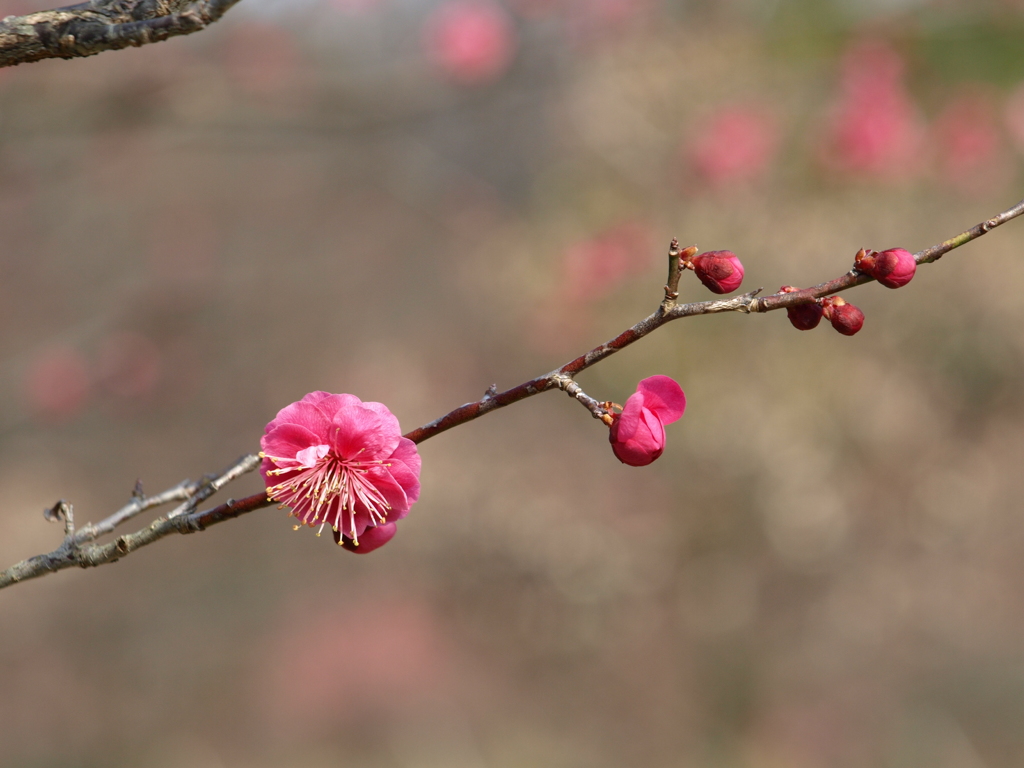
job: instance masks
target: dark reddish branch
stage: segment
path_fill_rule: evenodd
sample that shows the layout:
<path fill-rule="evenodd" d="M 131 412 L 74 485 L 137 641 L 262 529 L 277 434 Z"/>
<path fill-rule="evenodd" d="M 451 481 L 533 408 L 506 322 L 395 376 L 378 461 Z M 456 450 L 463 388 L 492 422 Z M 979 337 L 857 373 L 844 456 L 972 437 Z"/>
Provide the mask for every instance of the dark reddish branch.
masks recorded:
<path fill-rule="evenodd" d="M 0 17 L 0 68 L 51 58 L 76 58 L 89 56 L 105 51 L 158 42 L 174 37 L 200 31 L 216 21 L 239 0 L 96 0 L 90 2 L 19 16 Z"/>
<path fill-rule="evenodd" d="M 264 491 L 256 494 L 236 500 L 232 499 L 216 507 L 200 512 L 193 513 L 187 516 L 181 530 L 182 533 L 190 533 L 205 530 L 208 526 L 238 517 L 243 514 L 271 505 L 275 503 L 267 498 Z"/>
<path fill-rule="evenodd" d="M 413 430 L 404 436 L 417 443 L 495 410 L 556 387 L 559 375 L 572 377 L 589 367 L 640 339 L 671 320 L 697 315 L 733 311 L 748 313 L 762 313 L 782 309 L 840 292 L 873 281 L 872 277 L 852 271 L 832 280 L 792 293 L 778 293 L 756 299 L 757 291 L 732 299 L 676 305 L 674 299 L 681 271 L 678 266 L 680 251 L 678 241 L 673 239 L 669 249 L 669 274 L 665 300 L 657 311 L 610 341 L 592 350 L 546 375 L 497 394 L 488 393 L 481 400 L 463 405 L 431 423 Z M 998 226 L 1024 213 L 1024 199 L 1013 207 L 955 237 L 915 254 L 915 259 L 919 264 L 930 263 L 950 251 L 984 234 Z M 692 254 L 690 247 L 683 252 Z"/>

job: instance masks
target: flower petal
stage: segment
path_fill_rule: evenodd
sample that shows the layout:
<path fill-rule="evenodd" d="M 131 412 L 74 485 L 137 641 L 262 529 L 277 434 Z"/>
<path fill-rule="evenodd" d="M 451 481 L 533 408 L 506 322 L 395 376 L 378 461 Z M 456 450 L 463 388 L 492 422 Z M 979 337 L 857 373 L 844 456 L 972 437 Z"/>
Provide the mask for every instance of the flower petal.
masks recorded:
<path fill-rule="evenodd" d="M 293 423 L 284 423 L 270 431 L 261 438 L 261 451 L 271 457 L 288 458 L 294 458 L 302 450 L 322 444 L 320 436 L 312 431 L 301 425 Z"/>
<path fill-rule="evenodd" d="M 314 433 L 323 436 L 328 434 L 330 421 L 316 404 L 302 401 L 291 404 L 280 410 L 275 418 L 266 425 L 265 434 L 284 424 L 295 424 L 300 425 Z M 317 442 L 325 442 L 323 439 Z"/>
<path fill-rule="evenodd" d="M 670 377 L 662 375 L 656 375 L 643 379 L 638 385 L 638 392 L 642 392 L 644 396 L 643 405 L 657 416 L 662 424 L 669 424 L 676 421 L 683 415 L 686 405 L 685 395 L 679 384 Z"/>
<path fill-rule="evenodd" d="M 314 403 L 324 414 L 327 419 L 332 420 L 339 410 L 346 407 L 363 405 L 361 400 L 354 395 L 348 394 L 333 394 L 322 392 L 316 392 L 306 396 L 303 401 L 314 402 L 309 400 L 313 395 L 319 396 Z"/>
<path fill-rule="evenodd" d="M 420 489 L 419 475 L 421 470 L 421 460 L 415 443 L 408 439 L 403 437 L 395 451 L 386 463 L 391 465 L 389 468 L 393 477 L 403 488 L 410 504 L 418 500 Z"/>
<path fill-rule="evenodd" d="M 389 520 L 400 519 L 406 515 L 411 507 L 411 503 L 406 494 L 404 489 L 388 468 L 383 466 L 376 466 L 369 469 L 366 476 L 371 480 L 373 486 L 387 501 L 391 508 L 387 516 Z"/>
<path fill-rule="evenodd" d="M 651 463 L 660 456 L 664 449 L 665 439 L 664 428 L 655 415 L 644 409 L 638 428 L 630 440 L 612 440 L 613 453 L 621 462 L 633 466 L 644 466 Z"/>
<path fill-rule="evenodd" d="M 299 461 L 302 466 L 307 469 L 313 468 L 319 460 L 326 456 L 330 449 L 329 446 L 323 444 L 309 447 L 296 452 L 295 459 Z"/>
<path fill-rule="evenodd" d="M 347 460 L 371 461 L 385 458 L 391 454 L 398 443 L 399 435 L 389 435 L 384 432 L 381 417 L 375 412 L 360 405 L 353 405 L 339 409 L 332 419 L 329 438 L 338 455 Z"/>
<path fill-rule="evenodd" d="M 369 528 L 359 537 L 359 546 L 355 545 L 353 541 L 339 532 L 334 533 L 335 540 L 347 550 L 359 554 L 367 554 L 389 542 L 397 532 L 397 525 L 393 523 L 388 523 Z"/>
<path fill-rule="evenodd" d="M 376 413 L 381 417 L 384 431 L 391 432 L 397 435 L 401 435 L 401 431 L 398 419 L 384 404 L 377 402 L 361 402 L 362 407 L 366 408 Z"/>
<path fill-rule="evenodd" d="M 638 390 L 627 399 L 622 412 L 616 420 L 617 430 L 617 440 L 623 442 L 632 439 L 640 425 L 645 401 L 645 394 Z"/>

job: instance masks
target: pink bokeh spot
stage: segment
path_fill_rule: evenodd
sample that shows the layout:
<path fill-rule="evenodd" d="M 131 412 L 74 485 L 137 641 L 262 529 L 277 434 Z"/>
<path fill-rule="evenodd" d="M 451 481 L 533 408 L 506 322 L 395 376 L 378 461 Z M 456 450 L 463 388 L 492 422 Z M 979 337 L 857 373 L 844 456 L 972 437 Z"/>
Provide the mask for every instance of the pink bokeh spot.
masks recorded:
<path fill-rule="evenodd" d="M 264 711 L 267 729 L 310 738 L 326 729 L 371 727 L 382 722 L 400 722 L 449 701 L 456 694 L 471 662 L 456 643 L 450 623 L 432 609 L 427 595 L 409 595 L 410 584 L 405 585 L 402 598 L 365 582 L 340 601 L 326 589 L 312 589 L 292 601 L 276 621 L 276 630 L 261 644 L 254 646 L 260 662 L 254 665 L 253 701 Z"/>
<path fill-rule="evenodd" d="M 912 177 L 921 170 L 925 143 L 925 127 L 905 85 L 905 64 L 900 54 L 883 41 L 868 40 L 858 42 L 848 49 L 843 58 L 839 98 L 826 125 L 820 149 L 821 161 L 828 170 L 892 181 L 900 181 Z"/>
<path fill-rule="evenodd" d="M 633 274 L 642 272 L 652 265 L 654 252 L 651 246 L 652 239 L 649 227 L 638 222 L 624 222 L 570 246 L 564 253 L 562 265 L 562 281 L 556 292 L 560 299 L 567 299 L 575 304 L 601 299 Z"/>
<path fill-rule="evenodd" d="M 766 174 L 774 160 L 779 146 L 779 128 L 774 114 L 759 106 L 729 105 L 720 108 L 697 127 L 684 152 L 695 173 L 704 181 L 714 187 L 721 187 L 754 181 Z"/>
<path fill-rule="evenodd" d="M 31 362 L 25 376 L 25 386 L 27 398 L 32 409 L 43 420 L 53 422 L 67 421 L 78 415 L 87 402 L 90 392 L 90 375 L 85 358 L 75 349 L 64 347 L 55 347 L 42 352 Z"/>
<path fill-rule="evenodd" d="M 309 527 L 330 527 L 337 542 L 350 551 L 373 551 L 394 537 L 396 521 L 404 518 L 419 495 L 420 458 L 414 443 L 402 436 L 397 419 L 383 403 L 365 402 L 350 394 L 336 395 L 317 391 L 282 409 L 266 428 L 261 444 L 262 467 L 268 497 L 291 509 L 290 514 Z"/>
<path fill-rule="evenodd" d="M 639 382 L 636 392 L 628 398 L 621 414 L 615 417 L 610 429 L 609 438 L 614 454 L 622 463 L 632 466 L 645 466 L 657 459 L 664 451 L 666 440 L 664 425 L 673 423 L 683 416 L 686 405 L 685 395 L 678 383 L 668 376 L 656 375 Z"/>
<path fill-rule="evenodd" d="M 105 389 L 117 397 L 129 399 L 142 398 L 150 395 L 160 382 L 164 367 L 162 354 L 156 344 L 146 336 L 132 331 L 114 332 L 104 339 L 100 348 L 98 366 L 98 379 Z"/>
<path fill-rule="evenodd" d="M 461 85 L 480 85 L 498 80 L 511 65 L 518 47 L 518 35 L 511 19 L 501 6 L 490 0 L 448 0 L 436 8 L 426 22 L 423 39 L 428 58 L 438 70 L 451 80 Z"/>

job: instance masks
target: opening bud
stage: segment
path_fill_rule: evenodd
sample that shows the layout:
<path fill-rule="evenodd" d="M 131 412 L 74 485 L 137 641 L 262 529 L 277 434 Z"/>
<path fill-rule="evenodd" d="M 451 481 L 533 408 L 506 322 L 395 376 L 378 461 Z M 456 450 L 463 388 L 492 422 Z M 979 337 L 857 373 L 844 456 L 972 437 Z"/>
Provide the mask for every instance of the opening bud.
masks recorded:
<path fill-rule="evenodd" d="M 632 466 L 645 466 L 657 459 L 664 451 L 666 440 L 664 425 L 677 421 L 685 411 L 686 399 L 680 385 L 668 376 L 657 375 L 646 378 L 639 383 L 636 391 L 626 401 L 621 414 L 615 415 L 610 426 L 609 437 L 613 452 L 622 463 Z"/>
<path fill-rule="evenodd" d="M 794 327 L 802 331 L 814 329 L 820 322 L 824 311 L 821 305 L 814 299 L 805 303 L 787 307 L 788 318 Z M 781 286 L 780 293 L 794 293 L 801 290 L 793 286 Z"/>
<path fill-rule="evenodd" d="M 736 255 L 732 252 L 723 250 L 702 253 L 686 263 L 687 267 L 693 269 L 698 278 L 708 289 L 717 294 L 725 294 L 734 291 L 741 285 L 744 275 L 744 267 Z"/>
<path fill-rule="evenodd" d="M 851 336 L 857 333 L 862 328 L 864 321 L 864 316 L 861 310 L 840 297 L 829 297 L 822 300 L 824 317 L 828 318 L 835 330 L 844 335 Z"/>
<path fill-rule="evenodd" d="M 855 270 L 874 278 L 882 285 L 892 289 L 901 287 L 909 283 L 916 273 L 916 260 L 910 252 L 900 247 L 879 252 L 862 249 L 858 252 L 855 258 Z"/>

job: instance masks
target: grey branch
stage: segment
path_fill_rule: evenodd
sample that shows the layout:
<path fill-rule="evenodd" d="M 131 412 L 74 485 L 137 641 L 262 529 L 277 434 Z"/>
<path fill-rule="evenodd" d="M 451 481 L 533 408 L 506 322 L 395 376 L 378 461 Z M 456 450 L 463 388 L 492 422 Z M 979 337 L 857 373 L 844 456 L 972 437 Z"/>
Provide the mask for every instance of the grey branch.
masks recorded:
<path fill-rule="evenodd" d="M 47 519 L 65 521 L 65 537 L 61 546 L 48 554 L 38 555 L 18 563 L 0 573 L 0 588 L 70 567 L 92 567 L 115 561 L 172 533 L 192 533 L 237 515 L 231 513 L 231 501 L 212 511 L 196 512 L 196 507 L 229 483 L 258 467 L 260 460 L 258 456 L 250 454 L 241 458 L 221 473 L 196 482 L 187 480 L 151 498 L 136 492 L 130 503 L 99 523 L 87 525 L 75 532 L 71 505 L 62 500 L 46 511 Z M 142 512 L 175 501 L 182 501 L 178 507 L 139 531 L 117 537 L 114 541 L 102 544 L 93 543 L 98 537 L 111 532 L 117 527 Z"/>
<path fill-rule="evenodd" d="M 89 56 L 105 51 L 140 46 L 199 31 L 221 18 L 238 0 L 91 0 L 75 5 L 18 16 L 8 16 L 0 20 L 0 68 L 49 58 L 76 58 Z"/>

